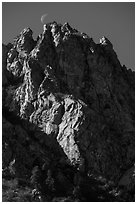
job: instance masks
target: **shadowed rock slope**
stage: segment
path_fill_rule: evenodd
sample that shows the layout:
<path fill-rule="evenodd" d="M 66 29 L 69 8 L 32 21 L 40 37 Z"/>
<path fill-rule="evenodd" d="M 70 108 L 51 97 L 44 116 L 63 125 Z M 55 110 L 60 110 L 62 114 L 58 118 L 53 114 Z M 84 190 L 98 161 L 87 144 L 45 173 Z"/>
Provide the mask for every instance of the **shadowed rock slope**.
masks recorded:
<path fill-rule="evenodd" d="M 133 71 L 121 65 L 111 43 L 106 37 L 102 37 L 98 45 L 89 36 L 74 29 L 67 23 L 63 25 L 54 22 L 44 25 L 42 34 L 38 36 L 36 42 L 32 36 L 32 30 L 29 28 L 24 29 L 14 41 L 14 43 L 2 46 L 3 59 L 2 63 L 3 67 L 2 71 L 3 79 L 3 165 L 3 171 L 8 171 L 18 178 L 30 178 L 33 169 L 36 165 L 41 169 L 46 162 L 46 168 L 50 170 L 57 186 L 61 186 L 65 193 L 75 186 L 75 177 L 83 177 L 82 182 L 84 182 L 84 178 L 103 178 L 117 186 L 124 186 L 125 189 L 130 188 L 134 180 L 134 138 L 135 134 L 134 123 L 134 111 L 135 103 L 134 82 L 135 78 Z M 67 168 L 72 172 L 74 179 L 72 182 L 66 171 Z M 126 173 L 130 171 L 130 176 Z M 67 186 L 65 192 L 65 182 Z M 87 188 L 90 188 L 90 183 Z"/>

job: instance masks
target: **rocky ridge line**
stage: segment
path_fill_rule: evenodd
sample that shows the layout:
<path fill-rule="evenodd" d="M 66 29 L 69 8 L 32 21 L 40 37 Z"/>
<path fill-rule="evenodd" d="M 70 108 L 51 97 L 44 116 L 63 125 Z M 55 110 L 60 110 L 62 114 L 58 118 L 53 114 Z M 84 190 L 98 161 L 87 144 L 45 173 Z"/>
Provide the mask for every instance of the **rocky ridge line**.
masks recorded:
<path fill-rule="evenodd" d="M 41 165 L 47 160 L 52 161 L 55 165 L 59 162 L 60 166 L 64 164 L 72 166 L 82 173 L 86 174 L 100 175 L 118 185 L 127 171 L 134 166 L 134 101 L 134 72 L 121 65 L 110 41 L 104 36 L 97 45 L 89 36 L 74 29 L 67 23 L 63 25 L 54 22 L 44 25 L 43 32 L 35 42 L 32 37 L 32 32 L 30 28 L 24 29 L 16 39 L 12 45 L 3 46 L 3 113 L 4 117 L 3 124 L 3 160 L 4 168 L 8 166 L 14 159 L 15 163 L 14 165 L 18 174 L 30 175 L 30 171 L 36 164 Z M 18 123 L 18 118 L 23 122 Z M 17 170 L 20 166 L 21 171 Z M 130 182 L 125 184 L 130 185 Z"/>

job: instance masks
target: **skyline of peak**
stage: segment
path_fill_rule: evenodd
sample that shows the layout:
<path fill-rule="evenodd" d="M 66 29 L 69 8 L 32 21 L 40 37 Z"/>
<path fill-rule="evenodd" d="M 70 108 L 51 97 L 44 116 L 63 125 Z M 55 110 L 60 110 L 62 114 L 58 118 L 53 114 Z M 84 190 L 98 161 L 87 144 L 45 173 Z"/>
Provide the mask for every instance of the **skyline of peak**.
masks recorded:
<path fill-rule="evenodd" d="M 85 33 L 90 37 L 98 44 L 102 36 L 106 36 L 110 41 L 113 45 L 116 52 L 121 63 L 125 65 L 125 66 L 134 70 L 135 64 L 135 6 L 134 2 L 126 3 L 128 2 L 117 2 L 113 3 L 107 2 L 47 2 L 3 2 L 2 5 L 2 40 L 4 44 L 12 43 L 14 38 L 26 27 L 30 27 L 33 31 L 33 38 L 36 39 L 38 35 L 42 33 L 43 27 L 41 20 L 42 15 L 48 13 L 48 14 L 43 21 L 47 23 L 57 21 L 55 22 L 63 24 L 67 21 L 71 27 L 76 29 L 80 32 Z"/>

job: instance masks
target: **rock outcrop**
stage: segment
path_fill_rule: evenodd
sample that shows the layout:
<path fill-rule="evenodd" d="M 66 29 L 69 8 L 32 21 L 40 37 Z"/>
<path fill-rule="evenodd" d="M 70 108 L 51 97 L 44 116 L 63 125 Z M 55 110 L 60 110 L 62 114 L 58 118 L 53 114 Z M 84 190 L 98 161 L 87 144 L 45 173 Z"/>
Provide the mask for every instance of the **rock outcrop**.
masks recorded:
<path fill-rule="evenodd" d="M 44 25 L 43 33 L 34 41 L 32 37 L 32 32 L 30 28 L 24 29 L 14 42 L 13 45 L 7 46 L 3 45 L 3 114 L 4 118 L 3 123 L 3 168 L 7 168 L 14 161 L 15 174 L 19 176 L 30 176 L 32 168 L 37 165 L 41 166 L 48 160 L 48 165 L 52 164 L 55 168 L 56 164 L 61 165 L 68 165 L 75 168 L 79 172 L 86 175 L 95 175 L 102 176 L 108 180 L 113 182 L 117 185 L 122 177 L 128 170 L 134 166 L 134 144 L 135 131 L 134 128 L 134 109 L 135 105 L 134 80 L 134 72 L 121 65 L 111 43 L 106 37 L 102 37 L 98 45 L 89 36 L 74 29 L 67 23 L 63 25 L 54 22 Z"/>

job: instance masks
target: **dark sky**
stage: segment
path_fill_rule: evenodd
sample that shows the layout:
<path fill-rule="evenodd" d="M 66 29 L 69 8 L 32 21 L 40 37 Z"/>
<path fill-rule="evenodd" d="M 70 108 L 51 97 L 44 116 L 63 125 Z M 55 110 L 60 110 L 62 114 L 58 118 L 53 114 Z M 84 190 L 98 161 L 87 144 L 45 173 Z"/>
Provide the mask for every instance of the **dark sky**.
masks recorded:
<path fill-rule="evenodd" d="M 33 35 L 35 39 L 42 31 L 43 26 L 40 20 L 41 16 L 48 13 L 46 20 L 48 22 L 57 21 L 58 23 L 62 23 L 69 22 L 70 25 L 75 28 L 82 32 L 87 33 L 97 43 L 99 43 L 99 39 L 103 36 L 106 36 L 112 43 L 117 54 L 121 64 L 125 64 L 128 68 L 135 69 L 135 3 L 131 2 L 113 2 L 115 3 L 107 2 L 3 2 L 2 5 L 2 33 L 3 43 L 7 44 L 8 42 L 12 42 L 14 37 L 15 37 L 26 27 L 30 27 L 34 33 Z"/>

